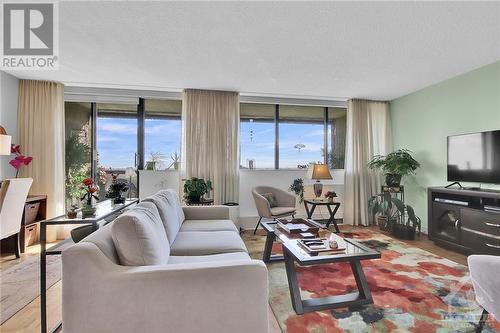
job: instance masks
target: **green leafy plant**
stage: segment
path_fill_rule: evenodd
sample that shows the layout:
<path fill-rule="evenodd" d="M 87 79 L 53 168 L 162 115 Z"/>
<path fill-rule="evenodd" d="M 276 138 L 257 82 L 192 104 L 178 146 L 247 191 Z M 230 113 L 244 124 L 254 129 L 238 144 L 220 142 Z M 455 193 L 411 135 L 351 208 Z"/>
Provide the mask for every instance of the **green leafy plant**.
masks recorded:
<path fill-rule="evenodd" d="M 209 193 L 209 191 L 213 190 L 211 181 L 209 180 L 205 181 L 204 179 L 194 177 L 185 180 L 184 187 L 184 197 L 187 201 L 192 202 L 199 202 L 203 195 Z"/>
<path fill-rule="evenodd" d="M 304 199 L 304 190 L 303 179 L 301 178 L 296 178 L 298 179 L 294 179 L 293 183 L 290 185 L 289 190 L 290 191 L 294 192 L 295 194 L 299 196 L 299 202 L 302 203 Z"/>
<path fill-rule="evenodd" d="M 89 161 L 90 157 L 90 147 L 77 135 L 73 135 L 66 140 L 65 146 L 66 152 L 65 157 L 66 181 L 65 185 L 66 195 L 66 208 L 68 212 L 75 211 L 79 206 L 80 199 L 85 193 L 85 191 L 81 185 L 84 179 L 88 178 L 90 174 L 90 165 Z"/>
<path fill-rule="evenodd" d="M 148 161 L 146 161 L 145 166 L 145 170 L 157 170 L 161 169 L 162 165 L 162 160 L 166 157 L 160 152 L 151 152 Z"/>
<path fill-rule="evenodd" d="M 402 225 L 408 228 L 418 229 L 419 233 L 421 229 L 421 222 L 420 218 L 416 216 L 413 208 L 409 205 L 405 205 L 405 203 L 399 199 L 394 197 L 389 193 L 381 193 L 383 194 L 378 194 L 370 198 L 368 202 L 368 207 L 369 211 L 373 216 L 378 215 L 379 221 L 384 221 L 384 223 L 379 225 L 383 229 L 391 231 L 397 225 Z"/>
<path fill-rule="evenodd" d="M 416 169 L 420 167 L 420 163 L 411 156 L 411 151 L 404 149 L 399 149 L 385 156 L 379 155 L 374 156 L 368 164 L 369 169 L 380 170 L 386 175 L 386 182 L 388 186 L 399 186 L 402 177 L 407 175 L 414 174 Z"/>
<path fill-rule="evenodd" d="M 170 157 L 172 161 L 168 168 L 169 170 L 172 166 L 174 169 L 174 170 L 178 170 L 179 165 L 180 161 L 180 157 L 177 151 L 170 155 Z"/>

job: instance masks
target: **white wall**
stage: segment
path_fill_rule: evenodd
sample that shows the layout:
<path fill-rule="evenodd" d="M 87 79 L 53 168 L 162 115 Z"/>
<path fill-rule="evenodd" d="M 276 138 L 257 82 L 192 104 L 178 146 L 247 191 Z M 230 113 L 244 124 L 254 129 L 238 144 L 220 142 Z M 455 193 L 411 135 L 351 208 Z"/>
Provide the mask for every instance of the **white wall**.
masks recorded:
<path fill-rule="evenodd" d="M 179 175 L 178 171 L 169 170 L 161 171 L 139 170 L 139 195 L 141 200 L 153 194 L 162 189 L 179 189 Z"/>
<path fill-rule="evenodd" d="M 19 80 L 15 77 L 0 70 L 0 125 L 4 127 L 8 135 L 12 135 L 12 143 L 17 143 L 17 121 L 18 99 Z M 15 169 L 9 165 L 10 156 L 0 156 L 0 179 L 15 178 Z"/>
<path fill-rule="evenodd" d="M 306 171 L 294 170 L 241 170 L 240 173 L 239 209 L 240 225 L 246 228 L 251 228 L 255 226 L 258 216 L 251 193 L 252 188 L 259 185 L 268 185 L 287 190 L 295 178 L 303 178 L 305 187 L 305 198 L 314 198 L 312 186 L 314 181 L 306 178 Z M 140 197 L 143 198 L 156 192 L 161 189 L 170 188 L 179 189 L 178 171 L 140 171 Z M 343 218 L 344 178 L 344 170 L 331 170 L 333 180 L 323 181 L 323 193 L 329 190 L 334 190 L 338 196 L 337 201 L 341 203 L 339 210 L 336 215 L 337 218 Z M 329 218 L 327 207 L 317 207 L 313 218 Z M 299 204 L 297 199 L 298 216 L 306 216 L 304 204 Z"/>

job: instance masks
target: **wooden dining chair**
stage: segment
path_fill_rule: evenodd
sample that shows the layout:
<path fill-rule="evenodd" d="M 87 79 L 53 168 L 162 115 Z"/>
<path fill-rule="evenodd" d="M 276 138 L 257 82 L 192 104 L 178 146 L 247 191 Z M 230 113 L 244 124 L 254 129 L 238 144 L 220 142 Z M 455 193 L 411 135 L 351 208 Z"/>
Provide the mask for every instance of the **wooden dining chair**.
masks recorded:
<path fill-rule="evenodd" d="M 29 178 L 17 178 L 13 179 L 8 179 L 2 182 L 0 189 L 0 239 L 4 239 L 13 235 L 14 235 L 15 247 L 15 254 L 17 258 L 20 258 L 19 234 L 21 231 L 21 224 L 23 212 L 30 187 L 32 186 L 33 179 Z"/>

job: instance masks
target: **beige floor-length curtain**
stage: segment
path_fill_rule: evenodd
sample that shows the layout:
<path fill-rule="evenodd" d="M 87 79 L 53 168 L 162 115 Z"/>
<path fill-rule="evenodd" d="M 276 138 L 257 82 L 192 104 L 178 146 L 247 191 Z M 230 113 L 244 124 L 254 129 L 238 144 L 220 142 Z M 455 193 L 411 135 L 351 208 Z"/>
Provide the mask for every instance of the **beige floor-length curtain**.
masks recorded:
<path fill-rule="evenodd" d="M 187 89 L 183 94 L 182 112 L 183 128 L 182 134 L 183 140 L 181 159 L 181 179 L 197 177 L 212 181 L 214 203 L 219 204 L 238 201 L 239 191 L 239 94 L 235 92 L 214 91 Z"/>
<path fill-rule="evenodd" d="M 390 107 L 388 102 L 360 100 L 350 100 L 348 104 L 345 177 L 344 219 L 345 223 L 355 225 L 368 225 L 370 221 L 367 202 L 370 196 L 380 192 L 381 180 L 381 175 L 369 169 L 366 165 L 372 157 L 378 154 L 384 155 L 392 151 L 392 138 L 390 114 Z"/>
<path fill-rule="evenodd" d="M 64 214 L 65 183 L 64 154 L 65 139 L 64 122 L 64 89 L 62 84 L 44 81 L 20 80 L 19 89 L 18 124 L 18 137 L 23 153 L 33 157 L 33 163 L 20 169 L 20 177 L 30 177 L 34 179 L 30 192 L 32 194 L 47 194 L 47 214 L 49 218 Z M 47 236 L 48 240 L 55 238 L 54 230 L 48 231 Z"/>

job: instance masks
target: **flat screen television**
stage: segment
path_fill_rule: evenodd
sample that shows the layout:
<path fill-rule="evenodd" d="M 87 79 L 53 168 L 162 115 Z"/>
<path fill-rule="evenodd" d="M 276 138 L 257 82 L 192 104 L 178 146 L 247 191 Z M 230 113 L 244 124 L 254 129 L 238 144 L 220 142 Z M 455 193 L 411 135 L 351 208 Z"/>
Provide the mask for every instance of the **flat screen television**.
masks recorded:
<path fill-rule="evenodd" d="M 500 184 L 500 130 L 491 131 L 451 136 L 447 137 L 447 175 L 448 181 L 458 181 L 483 183 Z"/>

